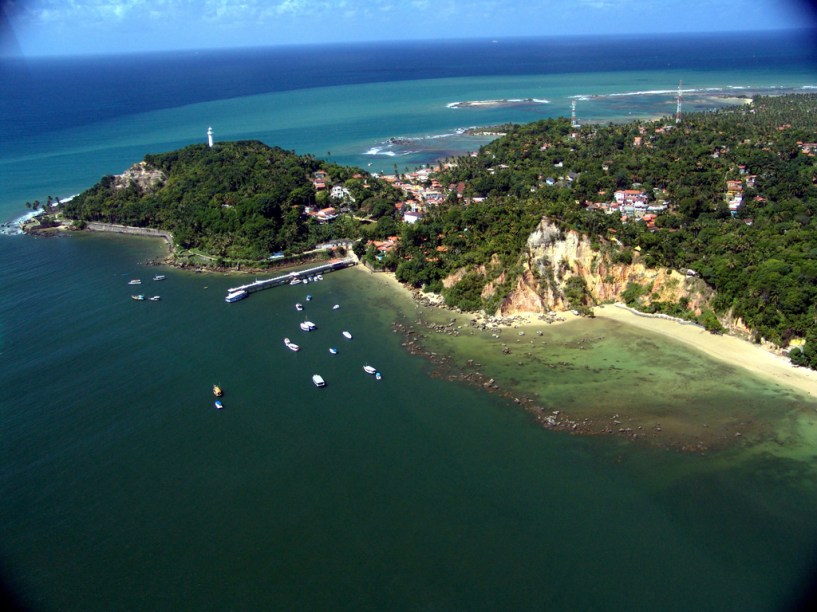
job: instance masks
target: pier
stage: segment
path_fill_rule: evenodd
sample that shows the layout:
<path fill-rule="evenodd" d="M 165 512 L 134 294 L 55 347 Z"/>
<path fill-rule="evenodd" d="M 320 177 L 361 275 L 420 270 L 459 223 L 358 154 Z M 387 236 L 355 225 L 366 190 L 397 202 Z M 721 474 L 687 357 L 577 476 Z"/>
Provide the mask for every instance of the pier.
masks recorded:
<path fill-rule="evenodd" d="M 306 269 L 292 272 L 274 278 L 259 280 L 233 288 L 228 289 L 228 293 L 232 293 L 245 290 L 248 294 L 277 286 L 288 285 L 295 279 L 300 279 L 318 274 L 327 273 L 356 265 L 356 260 L 352 258 L 345 258 L 345 259 L 334 261 L 329 263 Z"/>

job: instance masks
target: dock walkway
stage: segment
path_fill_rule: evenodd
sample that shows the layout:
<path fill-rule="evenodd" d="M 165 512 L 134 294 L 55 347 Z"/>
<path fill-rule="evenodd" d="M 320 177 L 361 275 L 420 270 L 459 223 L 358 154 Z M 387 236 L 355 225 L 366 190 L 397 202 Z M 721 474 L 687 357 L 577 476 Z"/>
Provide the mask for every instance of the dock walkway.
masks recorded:
<path fill-rule="evenodd" d="M 352 258 L 339 259 L 329 263 L 307 269 L 291 272 L 284 275 L 273 278 L 260 280 L 233 288 L 228 289 L 228 293 L 232 293 L 245 290 L 248 294 L 277 286 L 288 285 L 295 279 L 300 279 L 318 274 L 326 273 L 356 265 L 356 261 Z"/>

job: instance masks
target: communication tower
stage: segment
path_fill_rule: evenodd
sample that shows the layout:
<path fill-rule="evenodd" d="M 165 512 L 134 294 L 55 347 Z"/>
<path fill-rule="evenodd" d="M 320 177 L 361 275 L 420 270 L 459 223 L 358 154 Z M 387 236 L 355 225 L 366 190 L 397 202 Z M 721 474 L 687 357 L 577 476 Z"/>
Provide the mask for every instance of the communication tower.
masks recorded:
<path fill-rule="evenodd" d="M 682 120 L 682 104 L 683 100 L 682 91 L 682 81 L 679 81 L 678 89 L 677 94 L 677 99 L 676 116 L 675 120 L 676 124 L 680 124 Z"/>
<path fill-rule="evenodd" d="M 576 101 L 574 98 L 572 101 L 571 124 L 571 128 L 579 128 L 580 126 L 578 122 L 577 123 L 576 112 Z"/>

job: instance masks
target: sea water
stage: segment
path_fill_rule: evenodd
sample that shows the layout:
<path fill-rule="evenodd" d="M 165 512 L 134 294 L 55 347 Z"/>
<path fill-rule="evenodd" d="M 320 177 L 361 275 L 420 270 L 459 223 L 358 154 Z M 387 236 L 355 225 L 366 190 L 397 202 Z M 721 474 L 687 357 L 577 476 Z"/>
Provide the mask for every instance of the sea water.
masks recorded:
<path fill-rule="evenodd" d="M 369 609 L 695 609 L 777 609 L 808 589 L 817 544 L 813 401 L 707 359 L 675 343 L 624 328 L 566 325 L 543 336 L 525 335 L 506 360 L 495 337 L 426 335 L 425 347 L 448 354 L 457 367 L 476 357 L 501 386 L 531 394 L 548 409 L 598 410 L 606 399 L 666 415 L 691 404 L 709 419 L 747 409 L 775 432 L 701 454 L 607 436 L 584 437 L 543 430 L 532 415 L 504 396 L 458 381 L 455 369 L 408 353 L 393 324 L 418 325 L 431 316 L 360 269 L 333 273 L 314 284 L 272 289 L 231 305 L 222 298 L 245 277 L 157 268 L 143 263 L 162 256 L 166 247 L 157 240 L 81 234 L 56 239 L 4 235 L 0 241 L 0 382 L 4 397 L 0 407 L 0 562 L 7 587 L 23 602 L 36 609 L 188 608 Z M 672 89 L 682 77 L 686 87 L 808 87 L 817 81 L 803 56 L 778 57 L 789 46 L 767 45 L 752 62 L 729 55 L 720 66 L 696 40 L 662 51 L 638 66 L 630 45 L 594 49 L 587 43 L 520 41 L 498 51 L 489 43 L 407 45 L 292 53 L 300 69 L 280 67 L 271 51 L 135 58 L 31 61 L 26 78 L 3 88 L 5 138 L 0 145 L 0 204 L 4 220 L 23 215 L 25 201 L 70 195 L 154 152 L 202 141 L 209 124 L 221 139 L 249 138 L 386 172 L 396 163 L 425 163 L 473 145 L 456 128 L 567 114 L 572 96 Z M 675 111 L 672 94 L 592 98 L 599 119 Z M 550 104 L 478 110 L 447 108 L 452 101 L 532 97 Z M 417 138 L 418 152 L 389 144 L 390 137 Z M 226 88 L 223 99 L 199 78 L 209 73 Z M 11 106 L 25 91 L 41 93 L 25 109 Z M 221 412 L 213 407 L 212 384 L 225 388 Z M 139 66 L 158 77 L 138 89 Z M 306 314 L 319 328 L 306 334 L 297 327 Z M 681 57 L 698 58 L 672 70 L 660 67 Z M 362 370 L 367 362 L 384 373 L 379 382 Z M 136 292 L 163 297 L 157 302 L 131 300 Z M 465 61 L 485 46 L 490 51 L 483 62 Z M 553 55 L 552 70 L 530 59 Z M 283 345 L 285 336 L 302 346 L 296 354 Z M 315 372 L 327 379 L 322 390 L 310 382 Z M 516 363 L 540 359 L 541 371 Z M 60 97 L 63 82 L 78 86 Z"/>

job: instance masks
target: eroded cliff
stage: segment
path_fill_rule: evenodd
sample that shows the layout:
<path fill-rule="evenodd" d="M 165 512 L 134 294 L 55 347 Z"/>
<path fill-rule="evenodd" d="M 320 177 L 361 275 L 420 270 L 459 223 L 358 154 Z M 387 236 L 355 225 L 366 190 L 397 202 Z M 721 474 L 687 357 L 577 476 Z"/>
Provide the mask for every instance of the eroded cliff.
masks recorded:
<path fill-rule="evenodd" d="M 526 312 L 542 313 L 568 310 L 581 306 L 589 306 L 608 301 L 625 301 L 623 294 L 633 284 L 639 285 L 640 305 L 648 305 L 652 302 L 679 303 L 698 314 L 706 307 L 712 295 L 711 289 L 700 279 L 664 268 L 649 268 L 642 263 L 640 253 L 626 250 L 614 241 L 604 241 L 592 246 L 589 239 L 574 231 L 562 232 L 555 224 L 544 218 L 528 239 L 523 259 L 522 268 L 514 287 L 500 303 L 496 314 L 504 316 Z M 483 297 L 489 296 L 508 279 L 504 273 L 484 287 Z"/>

